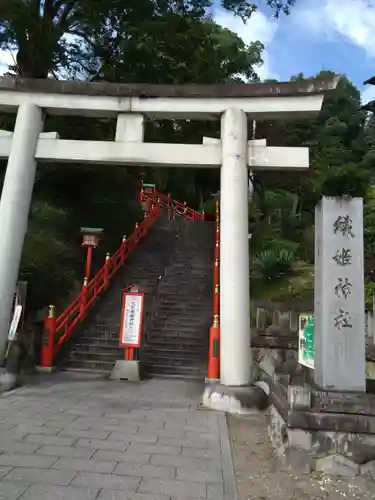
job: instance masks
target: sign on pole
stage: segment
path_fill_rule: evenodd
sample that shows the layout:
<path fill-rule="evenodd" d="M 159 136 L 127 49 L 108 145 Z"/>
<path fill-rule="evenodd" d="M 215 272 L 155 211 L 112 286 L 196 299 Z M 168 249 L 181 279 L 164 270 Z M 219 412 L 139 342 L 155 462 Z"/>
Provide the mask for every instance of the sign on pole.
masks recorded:
<path fill-rule="evenodd" d="M 299 363 L 309 368 L 314 369 L 315 350 L 314 347 L 314 316 L 310 314 L 306 313 L 301 313 L 299 316 L 299 344 L 298 359 Z"/>
<path fill-rule="evenodd" d="M 131 292 L 123 291 L 120 333 L 120 341 L 119 343 L 120 347 L 124 347 L 139 348 L 141 344 L 143 311 L 144 297 L 144 293 L 139 291 L 129 291 Z"/>
<path fill-rule="evenodd" d="M 8 339 L 9 341 L 13 341 L 16 335 L 19 323 L 22 313 L 23 307 L 20 305 L 16 305 L 14 312 L 13 318 L 11 323 L 10 326 L 8 334 Z"/>

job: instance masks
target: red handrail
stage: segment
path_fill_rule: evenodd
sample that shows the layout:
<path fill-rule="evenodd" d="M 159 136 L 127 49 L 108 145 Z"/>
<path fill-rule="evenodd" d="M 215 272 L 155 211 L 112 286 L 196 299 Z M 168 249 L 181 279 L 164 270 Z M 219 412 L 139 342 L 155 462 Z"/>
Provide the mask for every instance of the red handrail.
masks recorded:
<path fill-rule="evenodd" d="M 166 195 L 160 192 L 154 188 L 150 188 L 144 191 L 143 183 L 141 186 L 140 201 L 146 203 L 146 210 L 154 203 L 160 204 L 162 206 L 167 208 L 170 218 L 174 218 L 176 216 L 182 216 L 189 220 L 204 220 L 205 218 L 204 213 L 199 212 L 187 206 L 187 202 L 182 202 L 172 199 L 170 194 Z"/>
<path fill-rule="evenodd" d="M 73 300 L 59 316 L 55 317 L 54 310 L 54 306 L 50 306 L 48 316 L 45 320 L 45 326 L 41 357 L 41 366 L 47 370 L 52 367 L 54 357 L 63 344 L 71 335 L 76 326 L 83 321 L 89 311 L 94 305 L 99 297 L 109 286 L 112 279 L 123 265 L 126 259 L 142 239 L 147 233 L 152 225 L 158 218 L 160 214 L 160 204 L 154 204 L 149 212 L 140 224 L 136 224 L 135 229 L 128 239 L 124 237 L 120 246 L 111 256 L 107 254 L 106 260 L 103 266 L 90 281 L 85 278 L 80 294 Z"/>
<path fill-rule="evenodd" d="M 91 280 L 85 279 L 80 293 L 65 309 L 60 315 L 56 317 L 54 305 L 49 307 L 49 313 L 44 322 L 44 331 L 41 356 L 41 367 L 48 371 L 52 368 L 55 355 L 61 347 L 71 336 L 73 331 L 85 318 L 89 310 L 94 306 L 98 299 L 109 286 L 112 279 L 124 264 L 127 257 L 137 246 L 140 241 L 147 233 L 152 225 L 159 218 L 161 211 L 161 207 L 167 207 L 170 218 L 178 215 L 190 220 L 204 220 L 204 215 L 186 206 L 186 202 L 182 203 L 171 199 L 170 195 L 165 195 L 154 189 L 145 195 L 142 184 L 140 198 L 140 202 L 146 202 L 145 217 L 140 224 L 136 224 L 135 229 L 128 239 L 124 238 L 119 248 L 111 255 L 107 254 L 104 265 Z"/>

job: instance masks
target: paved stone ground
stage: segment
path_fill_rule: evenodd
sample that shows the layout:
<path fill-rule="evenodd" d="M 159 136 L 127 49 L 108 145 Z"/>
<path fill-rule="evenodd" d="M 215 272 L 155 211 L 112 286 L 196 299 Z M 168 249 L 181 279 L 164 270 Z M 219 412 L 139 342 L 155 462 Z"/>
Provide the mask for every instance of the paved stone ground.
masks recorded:
<path fill-rule="evenodd" d="M 308 475 L 284 469 L 276 458 L 267 436 L 265 415 L 255 415 L 250 417 L 228 417 L 230 435 L 235 471 L 238 483 L 238 491 L 240 500 L 334 500 L 375 499 L 375 483 L 359 478 L 344 478 L 328 476 L 323 474 L 317 474 Z"/>
<path fill-rule="evenodd" d="M 99 376 L 66 372 L 38 378 L 36 383 L 0 397 L 0 500 L 212 500 L 235 499 L 233 484 L 234 479 L 225 417 L 219 414 L 197 410 L 201 386 L 188 382 L 173 380 L 152 380 L 136 384 L 108 381 Z"/>

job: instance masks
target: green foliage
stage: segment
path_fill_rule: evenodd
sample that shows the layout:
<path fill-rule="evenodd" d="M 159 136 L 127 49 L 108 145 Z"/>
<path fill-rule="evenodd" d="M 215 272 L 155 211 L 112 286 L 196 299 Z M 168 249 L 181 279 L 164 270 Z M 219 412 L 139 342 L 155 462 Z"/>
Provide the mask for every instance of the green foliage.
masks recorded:
<path fill-rule="evenodd" d="M 365 258 L 369 259 L 374 258 L 375 254 L 375 191 L 374 186 L 368 189 L 364 207 L 364 250 Z"/>
<path fill-rule="evenodd" d="M 102 64 L 109 70 L 109 59 L 138 65 L 138 81 L 147 81 L 153 73 L 160 78 L 162 67 L 158 67 L 158 63 L 164 64 L 162 56 L 167 45 L 177 53 L 192 48 L 198 64 L 205 61 L 205 72 L 210 72 L 214 57 L 211 51 L 212 59 L 204 60 L 199 53 L 201 44 L 206 45 L 206 38 L 218 52 L 217 58 L 220 62 L 233 67 L 239 62 L 238 55 L 225 30 L 214 28 L 214 23 L 208 21 L 213 2 L 209 0 L 186 0 L 179 2 L 164 0 L 153 1 L 147 0 L 44 0 L 1 0 L 0 5 L 0 50 L 18 49 L 14 71 L 25 77 L 47 78 L 49 73 L 63 71 L 73 76 L 89 75 L 94 77 L 101 73 Z M 247 20 L 258 6 L 254 3 L 244 0 L 223 0 L 220 6 Z M 265 4 L 274 9 L 276 16 L 281 12 L 288 12 L 295 0 L 265 0 Z M 190 69 L 180 56 L 180 65 L 175 57 L 176 77 L 191 76 Z M 228 58 L 220 58 L 222 46 Z M 148 78 L 144 80 L 142 68 L 146 71 Z M 209 29 L 213 29 L 212 37 L 208 36 Z M 133 81 L 132 74 L 127 80 Z M 199 22 L 207 19 L 207 24 Z"/>
<path fill-rule="evenodd" d="M 293 275 L 277 281 L 277 286 L 258 287 L 256 283 L 252 292 L 254 297 L 263 296 L 276 300 L 284 300 L 286 296 L 296 298 L 312 298 L 313 280 L 310 269 L 314 262 L 314 208 L 322 195 L 335 196 L 347 195 L 365 197 L 364 211 L 365 257 L 373 259 L 375 255 L 375 197 L 374 190 L 371 186 L 375 179 L 375 117 L 368 118 L 360 108 L 360 92 L 347 78 L 342 78 L 336 91 L 326 96 L 322 112 L 317 118 L 298 122 L 258 123 L 258 138 L 262 138 L 266 129 L 269 145 L 309 146 L 311 169 L 305 174 L 293 174 L 256 172 L 256 180 L 260 189 L 253 200 L 261 214 L 256 219 L 251 215 L 249 219 L 249 225 L 253 234 L 251 244 L 252 252 L 256 257 L 273 243 L 287 249 L 286 241 L 298 244 L 295 249 L 291 248 L 299 265 L 293 264 Z M 334 76 L 333 72 L 321 72 L 316 78 L 325 78 Z M 300 74 L 291 80 L 298 80 L 304 76 Z M 275 215 L 278 209 L 279 218 Z"/>
<path fill-rule="evenodd" d="M 280 279 L 285 276 L 291 271 L 293 263 L 295 259 L 295 254 L 291 251 L 275 245 L 273 248 L 270 248 L 256 254 L 254 262 L 254 267 L 263 280 L 268 280 L 268 281 Z"/>
<path fill-rule="evenodd" d="M 375 282 L 369 279 L 365 279 L 365 304 L 366 308 L 372 309 L 373 302 L 373 298 L 375 294 Z"/>
<path fill-rule="evenodd" d="M 20 277 L 28 282 L 28 310 L 34 311 L 50 303 L 57 303 L 61 298 L 61 290 L 71 290 L 75 281 L 75 273 L 77 262 L 77 256 L 74 252 L 74 248 L 69 246 L 60 232 L 67 222 L 67 214 L 62 210 L 43 202 L 34 202 L 30 216 L 28 232 L 25 241 L 20 272 Z"/>

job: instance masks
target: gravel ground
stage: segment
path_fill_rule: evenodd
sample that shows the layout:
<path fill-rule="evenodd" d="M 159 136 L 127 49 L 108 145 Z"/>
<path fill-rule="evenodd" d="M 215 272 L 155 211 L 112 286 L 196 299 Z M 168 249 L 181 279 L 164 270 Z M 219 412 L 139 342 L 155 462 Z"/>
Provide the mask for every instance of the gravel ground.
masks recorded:
<path fill-rule="evenodd" d="M 375 499 L 375 483 L 359 477 L 355 478 L 334 477 L 316 473 L 309 475 L 284 469 L 277 460 L 275 456 L 267 435 L 266 422 L 264 415 L 257 415 L 249 417 L 238 417 L 228 416 L 228 422 L 236 477 L 238 488 L 239 500 L 320 500 L 367 499 Z"/>

